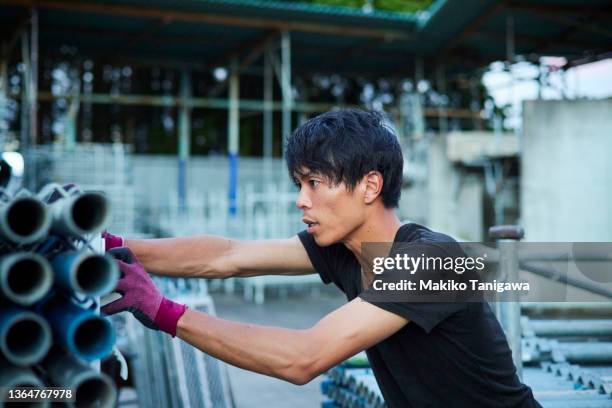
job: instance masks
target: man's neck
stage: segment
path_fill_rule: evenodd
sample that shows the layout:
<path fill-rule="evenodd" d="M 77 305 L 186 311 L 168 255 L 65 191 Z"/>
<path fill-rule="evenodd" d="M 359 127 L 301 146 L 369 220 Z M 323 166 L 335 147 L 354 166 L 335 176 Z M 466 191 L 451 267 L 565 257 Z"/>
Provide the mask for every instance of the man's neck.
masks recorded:
<path fill-rule="evenodd" d="M 384 243 L 392 243 L 398 230 L 400 229 L 401 223 L 394 210 L 390 209 L 385 209 L 368 218 L 364 224 L 352 233 L 343 244 L 352 252 L 363 267 L 370 264 L 372 260 L 366 254 L 362 253 L 362 244 L 371 242 Z"/>

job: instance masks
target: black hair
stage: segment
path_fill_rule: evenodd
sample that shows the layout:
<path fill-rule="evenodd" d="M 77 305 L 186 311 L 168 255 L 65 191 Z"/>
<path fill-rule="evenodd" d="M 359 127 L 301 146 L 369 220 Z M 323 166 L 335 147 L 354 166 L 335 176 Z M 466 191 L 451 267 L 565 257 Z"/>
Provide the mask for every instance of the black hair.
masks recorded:
<path fill-rule="evenodd" d="M 290 177 L 294 180 L 312 173 L 317 173 L 326 178 L 336 185 L 342 182 L 350 189 L 354 188 L 364 175 L 371 171 L 377 171 L 382 174 L 383 182 L 381 197 L 385 208 L 397 208 L 401 192 L 403 164 L 402 152 L 397 137 L 391 128 L 385 122 L 383 115 L 377 112 L 364 111 L 357 109 L 344 109 L 324 113 L 309 120 L 296 129 L 288 140 L 286 147 L 286 160 Z"/>

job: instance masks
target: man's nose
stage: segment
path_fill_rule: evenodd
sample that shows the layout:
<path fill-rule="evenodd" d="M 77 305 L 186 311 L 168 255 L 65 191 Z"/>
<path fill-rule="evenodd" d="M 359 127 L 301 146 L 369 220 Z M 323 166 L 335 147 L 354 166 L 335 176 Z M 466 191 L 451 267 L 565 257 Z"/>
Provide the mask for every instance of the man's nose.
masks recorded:
<path fill-rule="evenodd" d="M 296 204 L 297 208 L 301 209 L 310 208 L 311 206 L 311 202 L 308 196 L 305 191 L 305 189 L 301 189 L 298 194 L 297 201 L 296 199 Z"/>

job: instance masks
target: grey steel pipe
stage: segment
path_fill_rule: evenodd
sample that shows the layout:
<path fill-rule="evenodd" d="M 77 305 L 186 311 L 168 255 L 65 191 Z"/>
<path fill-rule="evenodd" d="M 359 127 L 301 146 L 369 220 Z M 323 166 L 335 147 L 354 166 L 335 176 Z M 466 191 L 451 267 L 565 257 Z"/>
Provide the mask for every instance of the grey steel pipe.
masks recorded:
<path fill-rule="evenodd" d="M 372 371 L 369 369 L 354 369 L 350 370 L 347 370 L 347 384 L 348 388 L 355 392 L 356 392 L 358 385 L 362 383 L 362 381 L 368 378 L 368 377 L 372 377 Z"/>
<path fill-rule="evenodd" d="M 103 373 L 98 372 L 87 366 L 82 364 L 71 355 L 57 352 L 49 356 L 42 365 L 50 380 L 55 386 L 65 388 L 72 389 L 75 393 L 76 401 L 68 404 L 73 407 L 87 407 L 110 408 L 115 406 L 117 395 L 115 387 L 111 379 Z"/>
<path fill-rule="evenodd" d="M 524 236 L 524 232 L 521 227 L 509 225 L 493 226 L 489 230 L 490 237 L 498 240 L 498 248 L 500 268 L 503 279 L 508 282 L 519 282 L 518 241 Z M 520 310 L 519 296 L 514 293 L 508 301 L 497 303 L 496 307 L 498 308 L 500 321 L 508 339 L 508 343 L 512 352 L 513 361 L 517 371 L 517 375 L 522 379 L 522 362 L 521 339 Z"/>
<path fill-rule="evenodd" d="M 115 288 L 120 275 L 118 266 L 111 256 L 92 253 L 84 251 L 68 251 L 57 254 L 52 260 L 51 263 L 55 272 L 56 282 L 61 286 L 68 290 L 92 296 L 102 296 L 108 294 Z"/>
<path fill-rule="evenodd" d="M 593 316 L 612 316 L 612 303 L 608 302 L 522 302 L 521 307 L 523 314 L 534 315 L 553 315 L 566 316 L 570 314 L 572 315 Z"/>
<path fill-rule="evenodd" d="M 51 218 L 46 205 L 37 198 L 28 196 L 22 196 L 14 199 L 5 204 L 0 207 L 0 237 L 12 243 L 21 245 L 28 244 L 42 240 L 48 234 L 51 224 Z"/>
<path fill-rule="evenodd" d="M 612 291 L 600 285 L 600 284 L 582 279 L 578 279 L 557 273 L 548 269 L 533 265 L 526 262 L 520 262 L 520 268 L 527 271 L 546 278 L 564 283 L 568 285 L 610 298 L 612 298 Z"/>
<path fill-rule="evenodd" d="M 526 335 L 532 335 L 549 337 L 568 336 L 612 336 L 612 320 L 608 319 L 604 320 L 588 319 L 590 320 L 564 320 L 566 319 L 545 320 L 523 319 L 522 323 L 523 331 Z"/>
<path fill-rule="evenodd" d="M 30 369 L 22 367 L 16 367 L 5 362 L 0 362 L 0 389 L 3 393 L 0 396 L 0 407 L 10 406 L 1 402 L 6 400 L 6 391 L 19 387 L 32 387 L 40 389 L 45 386 L 43 382 Z M 44 401 L 40 402 L 34 403 L 20 403 L 19 407 L 48 407 L 50 402 Z"/>
<path fill-rule="evenodd" d="M 13 307 L 0 309 L 0 350 L 6 359 L 11 363 L 20 366 L 25 366 L 37 363 L 45 356 L 51 346 L 52 338 L 52 332 L 47 322 L 40 316 L 30 311 Z"/>
<path fill-rule="evenodd" d="M 35 253 L 27 252 L 19 252 L 4 257 L 0 259 L 0 294 L 7 299 L 20 305 L 27 306 L 34 304 L 45 296 L 51 288 L 53 283 L 53 274 L 52 269 L 48 261 L 43 257 Z"/>
<path fill-rule="evenodd" d="M 92 192 L 73 195 L 58 200 L 51 204 L 53 221 L 52 226 L 52 230 L 56 233 L 73 236 L 82 236 L 100 232 L 104 229 L 108 222 L 110 217 L 110 204 L 107 198 L 103 194 Z"/>
<path fill-rule="evenodd" d="M 571 399 L 567 398 L 555 399 L 538 399 L 543 408 L 610 408 L 611 404 L 611 398 L 605 395 L 601 395 L 601 397 L 595 399 L 577 398 Z"/>
<path fill-rule="evenodd" d="M 84 309 L 58 296 L 47 303 L 43 308 L 43 312 L 53 330 L 56 341 L 72 354 L 83 360 L 92 361 L 105 357 L 111 353 L 115 340 L 115 333 L 109 318 L 95 314 L 92 309 Z"/>
<path fill-rule="evenodd" d="M 584 342 L 580 343 L 560 343 L 555 347 L 553 347 L 552 356 L 554 361 L 567 361 L 573 363 L 612 363 L 612 342 L 595 342 L 589 343 Z"/>

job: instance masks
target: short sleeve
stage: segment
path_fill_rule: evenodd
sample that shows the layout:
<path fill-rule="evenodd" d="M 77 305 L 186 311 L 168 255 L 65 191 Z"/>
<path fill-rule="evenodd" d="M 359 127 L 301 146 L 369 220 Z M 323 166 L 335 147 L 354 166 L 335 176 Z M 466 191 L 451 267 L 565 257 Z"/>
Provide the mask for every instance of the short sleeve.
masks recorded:
<path fill-rule="evenodd" d="M 311 235 L 305 230 L 297 234 L 306 251 L 313 266 L 322 279 L 323 283 L 328 284 L 332 282 L 330 266 L 326 260 L 327 257 L 325 248 L 318 246 Z"/>
<path fill-rule="evenodd" d="M 324 247 L 318 245 L 310 233 L 305 230 L 297 234 L 304 247 L 314 268 L 319 274 L 322 280 L 326 284 L 333 283 L 341 290 L 347 294 L 347 288 L 351 287 L 350 278 L 352 275 L 348 272 L 353 268 L 358 268 L 358 264 L 353 254 L 341 243 L 331 245 Z"/>
<path fill-rule="evenodd" d="M 379 302 L 367 301 L 370 303 L 385 310 L 400 316 L 418 325 L 427 333 L 429 333 L 444 320 L 461 311 L 467 308 L 466 303 L 450 302 L 446 303 L 426 302 L 413 303 L 401 302 Z M 361 299 L 364 296 L 360 295 Z"/>

